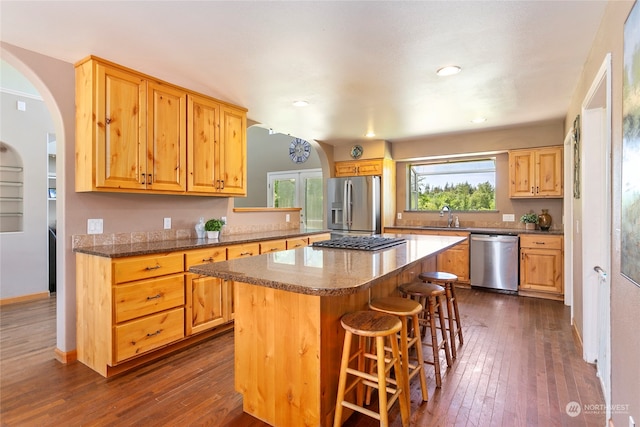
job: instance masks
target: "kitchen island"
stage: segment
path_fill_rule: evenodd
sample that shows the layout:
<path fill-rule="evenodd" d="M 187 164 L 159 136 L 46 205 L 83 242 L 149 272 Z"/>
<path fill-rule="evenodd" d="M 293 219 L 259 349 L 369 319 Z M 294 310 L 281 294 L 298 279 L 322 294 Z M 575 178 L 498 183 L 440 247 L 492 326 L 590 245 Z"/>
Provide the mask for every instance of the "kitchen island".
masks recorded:
<path fill-rule="evenodd" d="M 404 237 L 406 242 L 390 248 L 371 252 L 354 250 L 307 247 L 248 258 L 191 267 L 190 272 L 221 278 L 233 282 L 235 332 L 235 388 L 243 397 L 243 410 L 273 426 L 332 426 L 337 388 L 339 367 L 344 331 L 340 324 L 340 318 L 344 313 L 367 308 L 369 299 L 395 294 L 398 285 L 415 279 L 421 271 L 435 268 L 435 256 L 465 239 L 460 237 L 385 234 L 384 237 Z"/>

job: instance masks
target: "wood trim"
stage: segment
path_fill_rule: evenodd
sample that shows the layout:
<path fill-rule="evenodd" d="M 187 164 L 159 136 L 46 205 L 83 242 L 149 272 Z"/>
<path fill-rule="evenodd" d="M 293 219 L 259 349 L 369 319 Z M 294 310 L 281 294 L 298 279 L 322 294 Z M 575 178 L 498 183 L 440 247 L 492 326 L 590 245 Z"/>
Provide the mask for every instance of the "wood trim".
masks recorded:
<path fill-rule="evenodd" d="M 290 211 L 292 212 L 301 211 L 301 208 L 292 207 L 288 208 L 279 208 L 259 207 L 248 207 L 244 208 L 233 208 L 233 212 L 239 213 L 260 212 L 286 212 Z"/>
<path fill-rule="evenodd" d="M 580 355 L 582 355 L 583 351 L 583 344 L 582 339 L 578 330 L 576 326 L 576 319 L 572 318 L 571 324 L 572 332 L 574 338 L 574 342 Z"/>
<path fill-rule="evenodd" d="M 0 299 L 0 306 L 16 303 L 36 300 L 45 299 L 49 298 L 50 294 L 47 290 L 46 292 L 43 292 L 8 298 Z"/>
<path fill-rule="evenodd" d="M 74 362 L 77 361 L 77 350 L 75 349 L 67 352 L 63 352 L 63 351 L 55 347 L 54 352 L 54 356 L 56 360 L 63 364 L 69 364 Z"/>

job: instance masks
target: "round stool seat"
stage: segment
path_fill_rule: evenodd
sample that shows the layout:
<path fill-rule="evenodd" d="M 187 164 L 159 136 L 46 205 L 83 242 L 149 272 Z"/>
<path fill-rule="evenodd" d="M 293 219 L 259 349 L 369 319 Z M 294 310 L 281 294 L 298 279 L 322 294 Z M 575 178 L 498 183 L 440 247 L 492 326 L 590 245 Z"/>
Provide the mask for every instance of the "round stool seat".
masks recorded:
<path fill-rule="evenodd" d="M 399 286 L 399 290 L 404 293 L 415 296 L 430 296 L 443 295 L 445 294 L 445 290 L 442 286 L 431 283 L 427 283 L 418 281 L 407 283 Z"/>
<path fill-rule="evenodd" d="M 399 316 L 411 316 L 420 313 L 423 309 L 422 305 L 418 302 L 407 298 L 397 297 L 387 297 L 383 298 L 375 299 L 369 303 L 369 308 L 386 313 Z"/>
<path fill-rule="evenodd" d="M 348 331 L 356 335 L 369 337 L 384 336 L 399 332 L 401 329 L 402 324 L 399 318 L 392 315 L 374 311 L 358 311 L 348 313 L 342 316 L 341 321 L 342 326 Z"/>
<path fill-rule="evenodd" d="M 425 281 L 429 281 L 452 282 L 457 282 L 459 276 L 445 272 L 436 271 L 432 272 L 423 272 L 419 274 L 419 279 Z"/>

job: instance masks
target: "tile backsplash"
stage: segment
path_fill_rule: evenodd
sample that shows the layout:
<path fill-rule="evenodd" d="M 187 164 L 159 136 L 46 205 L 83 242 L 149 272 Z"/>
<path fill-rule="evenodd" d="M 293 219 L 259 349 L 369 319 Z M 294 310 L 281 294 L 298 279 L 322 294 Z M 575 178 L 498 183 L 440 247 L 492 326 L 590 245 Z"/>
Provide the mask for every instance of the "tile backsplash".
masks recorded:
<path fill-rule="evenodd" d="M 168 240 L 197 239 L 195 229 L 172 229 L 170 230 L 157 230 L 145 232 L 136 231 L 128 233 L 79 234 L 77 235 L 72 235 L 72 248 L 136 243 L 153 242 Z M 281 223 L 237 226 L 226 225 L 221 232 L 222 235 L 230 235 L 274 231 L 295 230 L 300 229 L 300 223 L 292 222 Z"/>

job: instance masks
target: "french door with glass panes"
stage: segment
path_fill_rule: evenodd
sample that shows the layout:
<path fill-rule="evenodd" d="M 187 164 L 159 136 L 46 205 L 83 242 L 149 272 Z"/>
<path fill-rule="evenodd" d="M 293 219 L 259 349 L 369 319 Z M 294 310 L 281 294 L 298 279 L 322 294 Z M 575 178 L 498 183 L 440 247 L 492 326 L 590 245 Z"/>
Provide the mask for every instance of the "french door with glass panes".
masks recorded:
<path fill-rule="evenodd" d="M 270 172 L 267 174 L 268 184 L 267 202 L 269 207 L 285 208 L 288 207 L 296 207 L 301 208 L 300 216 L 301 224 L 308 228 L 314 228 L 321 229 L 323 225 L 323 188 L 322 173 L 321 169 L 311 169 L 307 170 L 280 172 Z"/>

